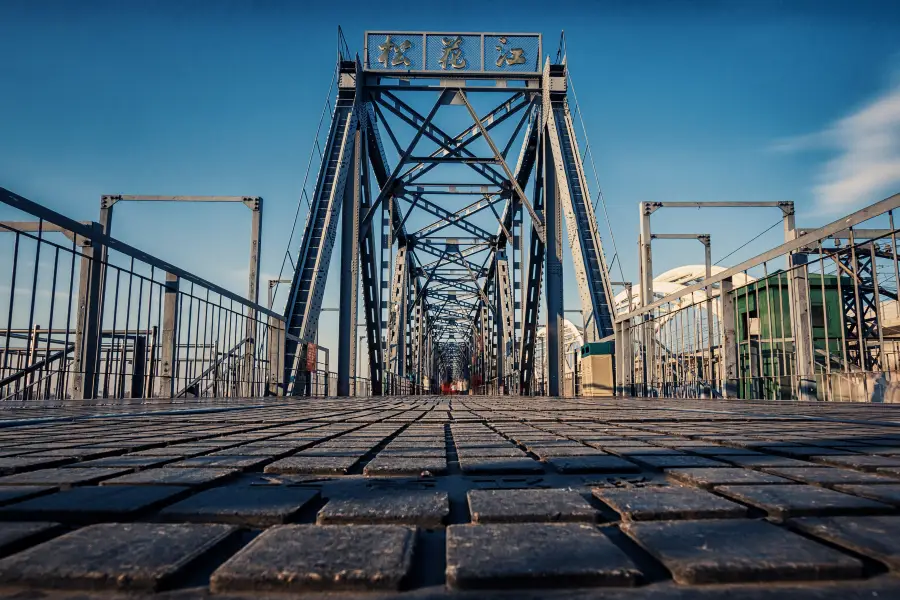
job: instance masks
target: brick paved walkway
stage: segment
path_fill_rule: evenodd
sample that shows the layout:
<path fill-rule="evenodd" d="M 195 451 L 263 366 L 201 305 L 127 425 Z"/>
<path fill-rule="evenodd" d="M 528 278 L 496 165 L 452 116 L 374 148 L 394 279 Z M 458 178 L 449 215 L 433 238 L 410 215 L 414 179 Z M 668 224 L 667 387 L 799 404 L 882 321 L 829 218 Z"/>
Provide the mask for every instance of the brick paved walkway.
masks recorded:
<path fill-rule="evenodd" d="M 279 596 L 279 592 L 346 597 L 560 597 L 632 599 L 900 599 L 900 451 L 900 406 L 669 400 L 611 400 L 460 397 L 353 400 L 251 400 L 227 403 L 5 407 L 0 410 L 0 598 L 110 598 L 120 594 L 149 593 L 161 598 Z"/>

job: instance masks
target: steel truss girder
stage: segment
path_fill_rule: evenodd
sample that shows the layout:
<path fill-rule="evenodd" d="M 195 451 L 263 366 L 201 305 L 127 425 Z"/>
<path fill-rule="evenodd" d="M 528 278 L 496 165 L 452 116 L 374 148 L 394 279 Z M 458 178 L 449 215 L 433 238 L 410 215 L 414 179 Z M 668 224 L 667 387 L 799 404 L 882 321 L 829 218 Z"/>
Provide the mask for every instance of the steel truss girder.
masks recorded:
<path fill-rule="evenodd" d="M 489 208 L 493 210 L 493 205 L 504 200 L 504 198 L 497 196 L 491 195 L 482 198 L 462 208 L 446 217 L 443 215 L 436 215 L 441 219 L 426 226 L 411 234 L 416 239 L 433 234 L 450 226 L 455 225 L 459 226 L 458 222 Z M 482 239 L 493 242 L 497 237 L 479 228 L 483 232 L 477 235 Z"/>
<path fill-rule="evenodd" d="M 561 93 L 547 93 L 545 102 L 547 135 L 551 152 L 559 196 L 565 215 L 567 233 L 582 305 L 586 341 L 594 341 L 613 334 L 613 314 L 610 302 L 612 296 L 607 267 L 593 210 L 564 87 Z M 565 65 L 556 65 L 550 68 L 550 78 L 565 82 Z"/>
<path fill-rule="evenodd" d="M 391 284 L 391 291 L 389 329 L 389 367 L 400 376 L 404 375 L 406 363 L 406 327 L 408 319 L 407 296 L 409 284 L 408 279 L 408 268 L 407 249 L 406 245 L 401 245 L 396 252 L 394 263 L 393 278 Z"/>
<path fill-rule="evenodd" d="M 285 384 L 293 379 L 290 394 L 300 393 L 304 379 L 297 339 L 310 343 L 315 339 L 330 259 L 333 248 L 344 190 L 350 165 L 346 149 L 359 125 L 355 86 L 340 89 L 328 135 L 323 161 L 317 176 L 315 192 L 310 207 L 285 313 L 286 326 L 285 363 Z M 341 64 L 342 72 L 355 72 L 356 65 Z"/>
<path fill-rule="evenodd" d="M 483 240 L 492 241 L 494 238 L 493 234 L 457 215 L 428 200 L 423 196 L 420 195 L 416 204 L 420 208 L 440 218 L 447 226 L 453 225 Z M 419 232 L 411 234 L 414 239 L 418 239 Z"/>
<path fill-rule="evenodd" d="M 376 100 L 380 106 L 386 108 L 396 116 L 436 143 L 451 156 L 456 153 L 463 153 L 465 157 L 476 158 L 478 157 L 468 149 L 462 144 L 454 148 L 454 138 L 433 124 L 427 122 L 428 128 L 421 127 L 425 120 L 419 113 L 404 103 L 391 93 L 384 94 L 394 103 L 385 102 L 382 97 Z M 506 179 L 502 174 L 486 165 L 478 163 L 465 163 L 472 169 L 487 180 L 497 185 L 501 185 Z"/>

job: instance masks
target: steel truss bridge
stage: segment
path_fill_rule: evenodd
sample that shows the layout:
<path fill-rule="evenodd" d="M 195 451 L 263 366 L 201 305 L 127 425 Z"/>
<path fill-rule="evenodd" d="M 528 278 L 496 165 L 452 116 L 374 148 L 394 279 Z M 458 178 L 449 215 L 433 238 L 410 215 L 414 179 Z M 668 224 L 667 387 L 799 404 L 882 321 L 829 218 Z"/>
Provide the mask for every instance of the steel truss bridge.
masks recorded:
<path fill-rule="evenodd" d="M 394 64 L 398 51 L 419 61 L 415 48 L 456 40 L 463 49 L 471 36 L 369 34 L 365 60 L 339 60 L 338 92 L 285 309 L 286 347 L 284 354 L 285 393 L 297 394 L 304 380 L 301 345 L 316 339 L 326 280 L 339 226 L 340 295 L 337 394 L 350 395 L 357 354 L 357 297 L 361 299 L 372 394 L 385 393 L 387 373 L 435 389 L 438 382 L 451 378 L 479 381 L 496 393 L 531 393 L 535 366 L 535 343 L 542 293 L 546 300 L 548 394 L 559 394 L 562 372 L 563 270 L 563 218 L 577 278 L 587 341 L 597 341 L 613 334 L 610 281 L 569 107 L 567 64 L 540 63 L 540 36 L 517 36 L 522 45 L 532 44 L 515 71 L 502 71 L 504 54 L 493 69 L 475 68 L 472 56 L 464 70 L 453 69 L 452 60 L 467 62 L 461 53 L 437 64 Z M 405 54 L 400 49 L 405 37 L 413 40 Z M 483 49 L 490 45 L 490 36 L 480 34 Z"/>

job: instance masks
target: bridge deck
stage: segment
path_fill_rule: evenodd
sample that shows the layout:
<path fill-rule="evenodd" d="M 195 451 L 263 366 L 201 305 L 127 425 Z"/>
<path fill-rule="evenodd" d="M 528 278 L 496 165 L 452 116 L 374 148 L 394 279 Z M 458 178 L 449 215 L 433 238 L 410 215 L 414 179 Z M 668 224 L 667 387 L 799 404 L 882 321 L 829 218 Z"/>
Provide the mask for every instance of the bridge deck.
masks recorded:
<path fill-rule="evenodd" d="M 652 598 L 900 598 L 900 495 L 900 406 L 670 400 L 413 397 L 343 400 L 257 400 L 169 404 L 29 406 L 0 410 L 0 598 L 37 588 L 26 597 L 71 597 L 77 589 L 104 598 L 119 593 L 154 592 L 161 597 L 244 597 L 281 592 L 377 597 L 399 595 L 410 598 L 456 596 Z"/>

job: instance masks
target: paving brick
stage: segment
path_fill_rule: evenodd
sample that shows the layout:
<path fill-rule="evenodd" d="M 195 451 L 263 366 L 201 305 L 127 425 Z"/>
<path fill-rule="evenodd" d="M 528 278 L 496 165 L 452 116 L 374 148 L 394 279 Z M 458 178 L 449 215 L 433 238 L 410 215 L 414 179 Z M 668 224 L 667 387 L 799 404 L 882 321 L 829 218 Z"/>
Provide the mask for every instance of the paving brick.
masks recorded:
<path fill-rule="evenodd" d="M 65 488 L 78 485 L 87 485 L 128 473 L 131 469 L 115 468 L 100 468 L 80 469 L 54 468 L 21 473 L 0 477 L 0 486 L 10 485 L 14 486 L 47 485 L 59 486 Z"/>
<path fill-rule="evenodd" d="M 258 456 L 235 456 L 203 456 L 186 459 L 166 464 L 164 468 L 218 468 L 229 469 L 250 470 L 263 464 L 269 460 L 267 458 Z"/>
<path fill-rule="evenodd" d="M 24 500 L 53 492 L 59 489 L 57 486 L 2 486 L 0 489 L 0 506 Z"/>
<path fill-rule="evenodd" d="M 446 460 L 441 458 L 398 458 L 377 456 L 364 467 L 364 474 L 368 476 L 383 475 L 420 475 L 424 473 L 435 475 L 446 472 L 447 466 Z"/>
<path fill-rule="evenodd" d="M 550 446 L 546 447 L 529 447 L 530 451 L 538 455 L 542 459 L 546 459 L 560 457 L 603 456 L 609 455 L 604 451 L 586 446 L 563 446 L 557 447 Z"/>
<path fill-rule="evenodd" d="M 834 489 L 841 492 L 863 497 L 889 504 L 900 506 L 900 483 L 886 485 L 882 484 L 868 485 L 863 484 L 859 485 L 847 485 L 843 484 L 835 485 Z"/>
<path fill-rule="evenodd" d="M 643 575 L 630 558 L 594 526 L 580 523 L 527 523 L 512 524 L 451 525 L 447 531 L 447 584 L 460 589 L 544 587 L 548 586 L 575 587 L 592 585 L 633 586 Z"/>
<path fill-rule="evenodd" d="M 729 497 L 764 510 L 771 516 L 783 519 L 788 517 L 872 514 L 881 514 L 892 511 L 892 507 L 882 503 L 819 487 L 807 485 L 775 485 L 753 486 L 745 485 L 729 486 L 716 486 L 716 491 Z"/>
<path fill-rule="evenodd" d="M 62 465 L 73 461 L 69 458 L 53 457 L 34 457 L 26 455 L 27 456 L 0 458 L 0 475 L 4 475 Z"/>
<path fill-rule="evenodd" d="M 878 456 L 858 455 L 836 456 L 829 455 L 815 456 L 811 457 L 811 460 L 836 466 L 869 471 L 876 471 L 883 468 L 900 468 L 900 457 Z"/>
<path fill-rule="evenodd" d="M 50 522 L 20 522 L 16 523 L 0 523 L 0 556 L 5 556 L 23 549 L 31 545 L 44 541 L 66 530 L 61 524 Z"/>
<path fill-rule="evenodd" d="M 129 519 L 184 496 L 189 492 L 189 488 L 176 486 L 85 486 L 37 497 L 0 508 L 0 520 L 28 520 L 59 521 L 70 523 L 91 523 Z"/>
<path fill-rule="evenodd" d="M 888 484 L 897 483 L 897 480 L 871 473 L 828 467 L 785 467 L 765 467 L 762 471 L 797 481 L 828 486 L 832 486 L 836 484 Z"/>
<path fill-rule="evenodd" d="M 195 560 L 201 557 L 231 535 L 235 529 L 224 525 L 165 524 L 130 523 L 92 525 L 55 538 L 4 559 L 0 560 L 0 583 L 19 586 L 92 590 L 154 591 L 180 574 Z"/>
<path fill-rule="evenodd" d="M 161 466 L 174 459 L 170 457 L 148 457 L 126 456 L 115 456 L 80 462 L 72 463 L 65 466 L 68 468 L 94 468 L 98 467 L 119 468 L 129 469 L 134 471 Z"/>
<path fill-rule="evenodd" d="M 178 521 L 202 523 L 228 523 L 260 527 L 285 523 L 307 505 L 317 499 L 319 495 L 318 490 L 276 485 L 236 485 L 217 487 L 197 493 L 160 511 L 160 517 L 168 521 Z"/>
<path fill-rule="evenodd" d="M 442 525 L 449 514 L 449 504 L 448 493 L 441 491 L 419 491 L 407 492 L 394 492 L 390 495 L 369 493 L 346 497 L 333 498 L 318 512 L 317 523 L 322 524 L 390 524 L 417 525 L 423 527 L 437 527 Z"/>
<path fill-rule="evenodd" d="M 301 592 L 313 590 L 330 591 L 397 590 L 411 570 L 415 537 L 413 528 L 394 525 L 365 525 L 343 526 L 315 525 L 283 525 L 270 528 L 216 570 L 211 577 L 211 589 L 216 592 Z"/>
<path fill-rule="evenodd" d="M 460 457 L 458 462 L 463 473 L 469 475 L 494 474 L 511 474 L 540 473 L 544 471 L 544 466 L 539 462 L 525 455 L 515 458 L 492 458 L 488 457 L 476 458 L 466 458 Z"/>
<path fill-rule="evenodd" d="M 629 458 L 641 464 L 658 469 L 681 468 L 730 468 L 729 464 L 709 458 L 699 456 L 679 455 L 668 456 L 666 455 L 634 455 Z"/>
<path fill-rule="evenodd" d="M 688 584 L 814 580 L 858 577 L 862 575 L 862 565 L 860 561 L 764 521 L 744 519 L 720 520 L 641 522 L 625 522 L 621 528 L 669 569 L 677 583 Z"/>
<path fill-rule="evenodd" d="M 796 483 L 789 479 L 747 469 L 733 468 L 687 468 L 685 469 L 671 469 L 666 471 L 666 475 L 671 479 L 687 484 L 707 489 L 720 485 L 748 485 L 771 484 L 792 484 Z"/>
<path fill-rule="evenodd" d="M 468 492 L 468 502 L 472 520 L 477 523 L 553 522 L 596 522 L 598 512 L 576 491 L 569 489 L 503 489 L 501 490 L 472 490 Z"/>
<path fill-rule="evenodd" d="M 460 458 L 465 457 L 469 458 L 488 457 L 492 457 L 496 458 L 503 457 L 516 457 L 525 456 L 524 452 L 518 448 L 507 444 L 508 445 L 493 447 L 461 447 L 457 446 L 457 454 Z"/>
<path fill-rule="evenodd" d="M 713 519 L 743 517 L 748 513 L 745 507 L 700 489 L 671 486 L 656 486 L 630 489 L 610 488 L 594 488 L 593 495 L 620 513 L 623 519 L 637 521 L 653 520 L 696 519 Z"/>
<path fill-rule="evenodd" d="M 100 485 L 171 485 L 180 486 L 203 487 L 223 482 L 239 473 L 237 470 L 197 468 L 170 469 L 166 468 L 157 468 L 124 475 L 103 481 Z"/>
<path fill-rule="evenodd" d="M 545 461 L 561 473 L 629 473 L 640 472 L 641 468 L 634 463 L 619 457 L 607 455 L 591 456 L 553 457 Z"/>
<path fill-rule="evenodd" d="M 359 456 L 345 457 L 309 457 L 291 456 L 277 461 L 266 466 L 264 470 L 266 473 L 285 474 L 346 474 L 359 460 Z"/>
<path fill-rule="evenodd" d="M 900 516 L 864 516 L 862 517 L 809 517 L 790 520 L 790 525 L 808 534 L 888 564 L 893 569 L 900 569 Z"/>

